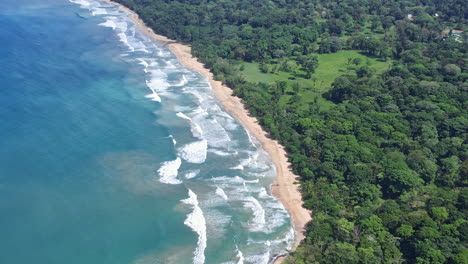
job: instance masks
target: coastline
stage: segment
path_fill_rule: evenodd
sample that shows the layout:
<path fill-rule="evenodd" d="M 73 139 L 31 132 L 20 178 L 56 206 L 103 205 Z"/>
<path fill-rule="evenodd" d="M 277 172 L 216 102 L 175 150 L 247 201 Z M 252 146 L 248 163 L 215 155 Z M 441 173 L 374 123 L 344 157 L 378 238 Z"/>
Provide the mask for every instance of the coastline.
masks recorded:
<path fill-rule="evenodd" d="M 232 90 L 221 82 L 214 80 L 213 75 L 199 60 L 191 55 L 191 47 L 177 42 L 166 37 L 157 34 L 142 21 L 137 14 L 128 8 L 118 3 L 108 0 L 100 0 L 117 5 L 122 9 L 130 13 L 132 20 L 139 29 L 150 37 L 157 41 L 162 42 L 170 49 L 184 66 L 198 72 L 208 78 L 210 84 L 216 97 L 222 104 L 227 112 L 234 116 L 246 130 L 260 142 L 263 148 L 269 155 L 276 168 L 276 175 L 274 183 L 270 186 L 273 194 L 283 205 L 291 216 L 293 226 L 295 233 L 295 242 L 292 249 L 294 250 L 304 238 L 305 225 L 311 220 L 311 212 L 301 206 L 303 203 L 301 194 L 299 190 L 299 185 L 295 184 L 298 180 L 299 176 L 295 175 L 290 169 L 291 165 L 288 160 L 284 147 L 275 140 L 269 138 L 268 134 L 260 125 L 255 117 L 251 116 L 248 111 L 244 106 L 240 98 L 232 95 Z M 276 259 L 273 263 L 280 263 L 286 258 L 282 256 Z"/>

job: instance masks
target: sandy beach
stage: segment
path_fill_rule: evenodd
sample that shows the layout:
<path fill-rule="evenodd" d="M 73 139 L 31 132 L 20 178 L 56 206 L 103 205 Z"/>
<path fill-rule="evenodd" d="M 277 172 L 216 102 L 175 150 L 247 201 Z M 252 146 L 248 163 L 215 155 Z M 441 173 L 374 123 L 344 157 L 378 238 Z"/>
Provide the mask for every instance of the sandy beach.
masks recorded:
<path fill-rule="evenodd" d="M 131 17 L 138 27 L 149 36 L 157 41 L 162 42 L 176 55 L 183 65 L 207 77 L 210 83 L 215 95 L 227 111 L 237 119 L 249 132 L 253 136 L 261 143 L 264 150 L 268 153 L 276 168 L 277 175 L 275 181 L 271 187 L 273 195 L 279 199 L 291 216 L 296 235 L 296 239 L 293 249 L 305 238 L 303 234 L 306 223 L 311 220 L 311 212 L 302 207 L 302 199 L 297 182 L 299 177 L 292 172 L 287 158 L 287 154 L 282 145 L 268 137 L 268 133 L 264 131 L 255 117 L 250 116 L 248 111 L 244 106 L 239 97 L 232 96 L 232 90 L 220 82 L 213 79 L 213 75 L 204 65 L 191 55 L 191 48 L 168 38 L 154 33 L 152 29 L 146 26 L 144 22 L 139 18 L 137 14 L 124 6 L 109 0 L 101 0 L 118 5 L 124 10 L 131 13 Z M 275 263 L 280 263 L 283 258 L 279 258 Z"/>

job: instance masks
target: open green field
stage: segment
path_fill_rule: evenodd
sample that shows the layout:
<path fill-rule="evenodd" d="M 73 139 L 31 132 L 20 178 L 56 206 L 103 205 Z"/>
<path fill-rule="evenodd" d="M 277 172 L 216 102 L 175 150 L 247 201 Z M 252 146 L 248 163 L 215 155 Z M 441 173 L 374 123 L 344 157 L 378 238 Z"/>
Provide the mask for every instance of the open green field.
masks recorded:
<path fill-rule="evenodd" d="M 280 101 L 286 103 L 293 94 L 292 86 L 295 82 L 299 82 L 301 86 L 300 94 L 302 103 L 306 104 L 314 101 L 314 98 L 318 98 L 318 100 L 325 108 L 332 104 L 320 95 L 329 90 L 334 80 L 341 75 L 351 73 L 353 68 L 349 68 L 348 62 L 348 58 L 361 58 L 361 65 L 368 65 L 376 73 L 380 73 L 387 69 L 389 64 L 361 54 L 357 51 L 343 50 L 336 53 L 318 55 L 319 65 L 316 70 L 311 79 L 306 79 L 302 77 L 305 73 L 297 66 L 292 57 L 288 62 L 296 68 L 290 72 L 278 71 L 274 73 L 263 73 L 261 72 L 259 63 L 244 63 L 244 69 L 242 74 L 248 82 L 254 82 L 273 83 L 276 81 L 288 81 L 288 89 L 285 96 Z M 270 71 L 276 65 L 269 65 Z"/>
<path fill-rule="evenodd" d="M 312 77 L 316 77 L 319 81 L 323 81 L 324 91 L 328 90 L 334 80 L 341 75 L 347 73 L 348 62 L 348 58 L 361 58 L 361 65 L 367 65 L 377 73 L 381 73 L 388 68 L 389 64 L 385 62 L 379 61 L 377 59 L 365 56 L 356 51 L 343 50 L 336 53 L 324 54 L 319 54 L 319 65 Z"/>

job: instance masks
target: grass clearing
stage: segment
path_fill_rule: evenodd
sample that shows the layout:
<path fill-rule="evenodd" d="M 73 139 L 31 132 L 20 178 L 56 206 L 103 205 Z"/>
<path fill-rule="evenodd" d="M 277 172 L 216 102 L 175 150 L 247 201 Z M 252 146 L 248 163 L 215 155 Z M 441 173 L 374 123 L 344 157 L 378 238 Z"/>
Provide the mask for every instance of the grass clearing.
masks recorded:
<path fill-rule="evenodd" d="M 348 65 L 348 59 L 361 58 L 361 65 L 368 65 L 376 73 L 380 73 L 387 69 L 390 64 L 364 55 L 354 50 L 343 50 L 336 53 L 324 54 L 318 54 L 319 65 L 316 70 L 311 79 L 302 78 L 305 74 L 298 66 L 294 66 L 290 72 L 278 71 L 274 73 L 263 73 L 260 69 L 260 63 L 244 63 L 244 69 L 242 73 L 246 80 L 250 82 L 274 83 L 276 81 L 285 81 L 289 84 L 285 95 L 281 99 L 280 103 L 287 103 L 294 93 L 292 86 L 296 82 L 300 82 L 301 88 L 299 93 L 302 102 L 306 108 L 308 103 L 313 102 L 316 98 L 321 105 L 326 108 L 330 107 L 332 103 L 324 99 L 321 95 L 330 89 L 331 85 L 335 79 L 341 75 L 353 73 L 353 65 Z M 288 63 L 295 65 L 294 58 L 290 58 Z M 275 64 L 268 64 L 270 71 L 275 67 Z"/>

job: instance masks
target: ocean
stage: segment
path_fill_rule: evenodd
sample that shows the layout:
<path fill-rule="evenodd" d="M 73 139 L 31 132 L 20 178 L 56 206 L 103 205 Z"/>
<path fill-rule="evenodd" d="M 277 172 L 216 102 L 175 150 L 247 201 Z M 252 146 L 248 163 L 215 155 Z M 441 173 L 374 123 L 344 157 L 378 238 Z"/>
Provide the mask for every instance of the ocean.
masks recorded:
<path fill-rule="evenodd" d="M 166 47 L 141 33 L 130 19 L 130 15 L 113 4 L 92 0 L 1 0 L 0 5 L 0 232 L 0 263 L 78 264 L 221 263 L 268 263 L 276 255 L 284 253 L 292 245 L 294 236 L 290 218 L 283 206 L 270 194 L 269 187 L 275 176 L 274 166 L 259 144 L 217 101 L 206 78 L 182 65 Z"/>

